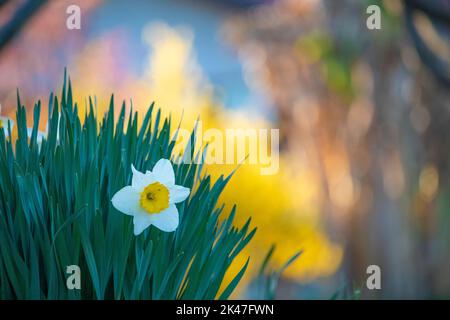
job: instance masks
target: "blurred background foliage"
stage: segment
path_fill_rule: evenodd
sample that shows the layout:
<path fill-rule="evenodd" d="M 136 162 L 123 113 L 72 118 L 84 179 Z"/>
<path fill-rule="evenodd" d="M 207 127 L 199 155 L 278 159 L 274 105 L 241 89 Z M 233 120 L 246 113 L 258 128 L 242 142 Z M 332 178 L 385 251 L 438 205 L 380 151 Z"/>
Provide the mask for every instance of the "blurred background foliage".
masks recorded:
<path fill-rule="evenodd" d="M 269 247 L 276 243 L 271 262 L 279 268 L 300 248 L 304 252 L 284 273 L 277 291 L 277 298 L 330 298 L 340 288 L 358 288 L 358 298 L 385 298 L 450 297 L 449 215 L 450 193 L 448 182 L 450 103 L 448 87 L 434 76 L 422 63 L 404 24 L 404 1 L 309 0 L 247 1 L 121 1 L 77 0 L 82 12 L 82 30 L 65 29 L 67 0 L 44 2 L 10 42 L 0 48 L 0 100 L 3 115 L 12 115 L 17 87 L 28 98 L 27 105 L 39 98 L 45 101 L 47 92 L 57 85 L 65 65 L 76 85 L 76 99 L 81 105 L 94 92 L 99 113 L 104 111 L 110 94 L 114 91 L 117 101 L 132 99 L 133 108 L 143 112 L 151 100 L 181 126 L 190 129 L 199 118 L 204 128 L 280 128 L 281 143 L 280 170 L 276 175 L 262 176 L 258 165 L 242 164 L 220 198 L 230 208 L 236 202 L 238 210 L 236 223 L 241 224 L 251 215 L 258 232 L 235 266 L 240 267 L 248 255 L 254 256 L 236 297 L 260 297 L 256 275 Z M 435 32 L 432 19 L 419 13 L 414 20 L 429 45 L 450 62 L 448 39 Z M 366 267 L 375 263 L 382 268 L 382 291 L 365 291 Z M 366 27 L 366 7 L 371 4 L 380 5 L 382 12 L 382 30 L 369 31 Z M 24 1 L 7 1 L 0 9 L 0 25 L 4 24 Z M 235 170 L 235 165 L 207 165 L 207 171 L 215 176 Z M 439 2 L 445 8 L 446 0 Z"/>

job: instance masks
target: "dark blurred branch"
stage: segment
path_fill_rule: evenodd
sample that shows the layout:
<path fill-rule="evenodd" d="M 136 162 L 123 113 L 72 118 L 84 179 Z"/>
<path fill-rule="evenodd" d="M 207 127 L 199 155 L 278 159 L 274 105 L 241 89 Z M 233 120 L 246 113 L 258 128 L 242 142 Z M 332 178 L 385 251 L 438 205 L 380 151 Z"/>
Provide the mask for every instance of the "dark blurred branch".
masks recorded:
<path fill-rule="evenodd" d="M 443 22 L 450 23 L 450 0 L 433 1 L 427 0 L 405 0 L 406 4 L 419 10 L 436 19 L 442 20 Z"/>
<path fill-rule="evenodd" d="M 30 0 L 23 3 L 16 11 L 12 17 L 0 30 L 0 50 L 8 44 L 11 40 L 26 24 L 30 20 L 33 15 L 37 13 L 40 8 L 48 1 L 46 0 Z M 5 4 L 9 0 L 0 0 L 0 7 Z"/>
<path fill-rule="evenodd" d="M 415 11 L 419 10 L 426 14 L 432 21 L 439 21 L 445 23 L 450 23 L 450 7 L 439 9 L 437 2 L 426 2 L 414 0 L 407 0 L 405 3 L 405 13 L 406 25 L 419 55 L 424 64 L 446 85 L 450 87 L 450 62 L 440 58 L 430 49 L 420 35 L 414 22 L 413 16 Z"/>
<path fill-rule="evenodd" d="M 0 0 L 0 8 L 4 5 L 8 3 L 10 1 L 8 0 Z"/>

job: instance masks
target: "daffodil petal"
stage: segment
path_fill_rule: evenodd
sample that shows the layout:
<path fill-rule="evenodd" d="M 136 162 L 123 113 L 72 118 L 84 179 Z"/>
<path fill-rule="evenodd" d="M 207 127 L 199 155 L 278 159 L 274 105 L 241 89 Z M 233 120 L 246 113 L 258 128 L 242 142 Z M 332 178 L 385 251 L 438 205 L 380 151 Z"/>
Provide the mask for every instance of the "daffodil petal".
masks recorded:
<path fill-rule="evenodd" d="M 178 203 L 183 201 L 188 197 L 190 193 L 190 189 L 182 186 L 176 185 L 168 186 L 170 198 L 169 201 L 170 204 Z"/>
<path fill-rule="evenodd" d="M 139 204 L 140 194 L 136 190 L 136 189 L 131 186 L 126 186 L 115 193 L 111 201 L 114 207 L 118 210 L 125 214 L 130 215 L 134 215 L 139 209 Z"/>
<path fill-rule="evenodd" d="M 144 178 L 145 174 L 143 173 L 142 173 L 135 168 L 133 164 L 131 165 L 132 173 L 132 186 L 135 187 L 136 187 L 141 184 L 141 182 Z"/>
<path fill-rule="evenodd" d="M 152 171 L 154 176 L 156 180 L 157 181 L 161 182 L 167 185 L 171 185 L 175 184 L 175 178 L 174 171 L 172 165 L 170 161 L 166 159 L 160 159 L 154 166 Z"/>
<path fill-rule="evenodd" d="M 131 164 L 132 174 L 133 172 L 132 181 L 132 187 L 137 188 L 135 189 L 139 190 L 143 189 L 146 186 L 156 181 L 155 180 L 155 179 L 152 173 L 153 172 L 147 171 L 145 174 L 135 169 L 136 168 L 132 165 Z"/>
<path fill-rule="evenodd" d="M 137 214 L 133 217 L 134 231 L 134 235 L 136 235 L 136 236 L 140 234 L 147 228 L 152 224 L 153 220 L 151 215 L 147 214 L 139 213 L 141 214 Z"/>
<path fill-rule="evenodd" d="M 179 224 L 179 216 L 178 211 L 175 205 L 171 204 L 169 208 L 165 210 L 158 214 L 152 215 L 152 224 L 159 229 L 165 232 L 171 232 L 175 231 Z"/>

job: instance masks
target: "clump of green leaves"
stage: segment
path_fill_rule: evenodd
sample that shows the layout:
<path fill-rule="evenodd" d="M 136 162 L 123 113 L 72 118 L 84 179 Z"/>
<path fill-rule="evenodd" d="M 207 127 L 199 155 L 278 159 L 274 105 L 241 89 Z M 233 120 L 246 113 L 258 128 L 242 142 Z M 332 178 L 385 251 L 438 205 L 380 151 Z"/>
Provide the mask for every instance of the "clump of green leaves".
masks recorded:
<path fill-rule="evenodd" d="M 293 263 L 299 258 L 303 251 L 301 250 L 297 252 L 292 256 L 278 269 L 270 268 L 270 260 L 271 260 L 276 248 L 276 244 L 273 244 L 266 255 L 261 265 L 256 282 L 258 298 L 266 300 L 272 300 L 276 298 L 276 290 L 280 279 L 284 271 Z"/>
<path fill-rule="evenodd" d="M 114 100 L 112 96 L 108 112 L 99 120 L 91 99 L 83 122 L 78 113 L 78 106 L 73 100 L 71 85 L 64 82 L 61 97 L 50 95 L 48 107 L 48 134 L 41 142 L 37 140 L 41 111 L 41 102 L 34 105 L 32 133 L 27 133 L 26 110 L 18 98 L 16 117 L 18 134 L 16 138 L 7 137 L 0 129 L 0 299 L 226 299 L 237 285 L 246 269 L 248 261 L 220 295 L 219 290 L 225 274 L 236 255 L 248 244 L 256 229 L 250 230 L 250 220 L 240 229 L 232 225 L 235 209 L 224 219 L 218 220 L 224 208 L 217 205 L 219 196 L 230 177 L 221 177 L 213 184 L 209 176 L 201 174 L 202 165 L 182 163 L 174 166 L 177 184 L 191 188 L 192 192 L 188 200 L 178 205 L 181 223 L 175 232 L 167 234 L 151 226 L 138 237 L 133 236 L 132 218 L 115 211 L 110 200 L 114 193 L 131 181 L 131 163 L 140 171 L 150 170 L 159 158 L 170 158 L 176 140 L 170 135 L 171 119 L 162 119 L 160 112 L 151 105 L 139 126 L 138 115 L 131 110 L 127 117 L 124 103 L 115 122 Z M 81 290 L 68 290 L 66 286 L 66 267 L 77 264 L 81 270 Z M 202 156 L 186 148 L 192 158 Z M 195 145 L 195 131 L 191 137 L 191 145 Z"/>

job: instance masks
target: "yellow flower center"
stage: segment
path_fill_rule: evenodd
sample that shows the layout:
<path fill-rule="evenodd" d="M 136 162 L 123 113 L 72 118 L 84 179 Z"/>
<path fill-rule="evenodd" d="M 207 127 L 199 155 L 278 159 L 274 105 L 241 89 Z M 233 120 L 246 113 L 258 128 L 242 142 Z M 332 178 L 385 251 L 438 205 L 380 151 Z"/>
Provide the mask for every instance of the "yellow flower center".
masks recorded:
<path fill-rule="evenodd" d="M 151 184 L 147 185 L 141 193 L 140 198 L 140 203 L 141 207 L 145 209 L 149 214 L 153 214 L 161 212 L 169 207 L 169 191 L 162 183 L 156 182 Z"/>

